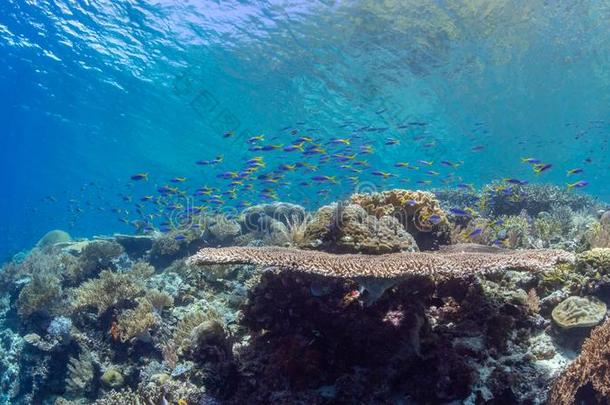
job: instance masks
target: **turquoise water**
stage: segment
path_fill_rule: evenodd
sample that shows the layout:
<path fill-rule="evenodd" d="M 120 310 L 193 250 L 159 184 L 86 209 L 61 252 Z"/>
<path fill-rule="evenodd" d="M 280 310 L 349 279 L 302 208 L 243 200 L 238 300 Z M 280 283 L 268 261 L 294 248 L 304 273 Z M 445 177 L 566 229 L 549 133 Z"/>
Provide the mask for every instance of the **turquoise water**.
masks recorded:
<path fill-rule="evenodd" d="M 368 191 L 394 187 L 426 189 L 471 184 L 476 187 L 497 179 L 512 178 L 535 183 L 567 184 L 583 180 L 589 185 L 576 190 L 609 201 L 608 160 L 610 72 L 610 9 L 605 2 L 427 1 L 176 1 L 4 0 L 0 5 L 1 165 L 0 255 L 4 258 L 30 246 L 49 229 L 61 228 L 76 236 L 131 232 L 191 214 L 193 206 L 228 212 L 269 199 L 301 203 L 312 208 L 348 195 L 355 190 Z M 240 178 L 218 178 L 219 173 L 245 170 L 247 159 L 263 156 L 265 167 Z M 301 146 L 321 145 L 324 152 L 310 155 L 282 150 L 302 137 L 313 138 Z M 524 158 L 532 157 L 553 166 L 537 175 Z M 255 145 L 281 145 L 279 150 L 248 151 Z M 167 198 L 157 191 L 166 184 L 179 190 Z M 211 160 L 224 155 L 218 165 L 196 165 L 197 161 Z M 336 183 L 313 180 L 318 176 L 334 176 Z M 248 144 L 247 139 L 264 134 L 264 141 Z M 307 164 L 281 171 L 279 164 Z M 131 180 L 137 173 L 148 173 L 148 180 Z M 196 195 L 201 187 L 211 187 L 210 195 Z M 404 161 L 420 170 L 394 166 Z M 565 171 L 579 168 L 584 172 L 568 176 Z M 169 182 L 179 176 L 187 181 Z"/>

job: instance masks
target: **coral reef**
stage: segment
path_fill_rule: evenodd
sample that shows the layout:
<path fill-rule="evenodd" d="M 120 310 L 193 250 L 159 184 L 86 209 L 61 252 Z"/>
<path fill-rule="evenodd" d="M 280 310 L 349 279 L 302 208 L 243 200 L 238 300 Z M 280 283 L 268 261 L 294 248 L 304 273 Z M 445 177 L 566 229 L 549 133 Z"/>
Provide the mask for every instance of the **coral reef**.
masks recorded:
<path fill-rule="evenodd" d="M 230 217 L 209 214 L 196 223 L 135 236 L 123 235 L 72 240 L 58 234 L 15 257 L 0 270 L 0 404 L 249 404 L 512 403 L 535 404 L 549 403 L 596 403 L 609 394 L 606 385 L 608 322 L 597 328 L 582 346 L 594 325 L 603 321 L 610 298 L 610 256 L 606 231 L 610 219 L 591 198 L 551 187 L 509 186 L 503 182 L 488 186 L 480 193 L 467 187 L 433 193 L 405 190 L 353 195 L 346 200 L 328 204 L 311 214 L 298 205 L 279 203 L 256 205 Z"/>

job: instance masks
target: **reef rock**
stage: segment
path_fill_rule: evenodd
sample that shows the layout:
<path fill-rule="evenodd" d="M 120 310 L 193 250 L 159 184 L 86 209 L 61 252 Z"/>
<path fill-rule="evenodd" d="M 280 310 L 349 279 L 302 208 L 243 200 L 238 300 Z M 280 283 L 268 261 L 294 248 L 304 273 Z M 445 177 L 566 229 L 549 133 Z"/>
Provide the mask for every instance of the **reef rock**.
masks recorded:
<path fill-rule="evenodd" d="M 413 251 L 418 250 L 415 240 L 404 228 L 396 217 L 389 215 L 383 215 L 379 217 L 370 214 L 358 204 L 343 206 L 335 205 L 321 208 L 305 232 L 303 247 L 313 247 L 325 250 L 347 253 L 357 253 L 378 254 L 405 251 Z"/>

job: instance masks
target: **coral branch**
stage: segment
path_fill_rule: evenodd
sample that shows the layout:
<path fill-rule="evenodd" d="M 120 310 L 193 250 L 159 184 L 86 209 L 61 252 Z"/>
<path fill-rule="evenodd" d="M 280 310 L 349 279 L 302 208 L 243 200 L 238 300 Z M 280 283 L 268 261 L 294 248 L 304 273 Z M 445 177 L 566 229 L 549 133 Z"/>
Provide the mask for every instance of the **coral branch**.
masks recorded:
<path fill-rule="evenodd" d="M 543 250 L 511 251 L 499 250 L 495 252 L 463 252 L 445 251 L 434 253 L 408 252 L 379 255 L 348 254 L 340 255 L 316 251 L 308 251 L 288 248 L 266 247 L 228 247 L 226 248 L 204 248 L 188 260 L 188 264 L 252 264 L 338 277 L 370 277 L 391 278 L 411 275 L 461 277 L 479 273 L 499 271 L 507 269 L 517 269 L 531 271 L 541 271 L 547 269 L 560 262 L 572 262 L 574 258 L 573 254 L 559 250 Z"/>
<path fill-rule="evenodd" d="M 583 345 L 581 354 L 574 362 L 567 367 L 554 383 L 549 394 L 549 404 L 564 405 L 577 403 L 577 395 L 580 389 L 590 384 L 593 391 L 600 401 L 605 398 L 606 400 L 610 395 L 610 350 L 607 343 L 610 339 L 610 321 L 606 321 L 605 323 L 593 330 L 591 336 L 587 339 Z"/>

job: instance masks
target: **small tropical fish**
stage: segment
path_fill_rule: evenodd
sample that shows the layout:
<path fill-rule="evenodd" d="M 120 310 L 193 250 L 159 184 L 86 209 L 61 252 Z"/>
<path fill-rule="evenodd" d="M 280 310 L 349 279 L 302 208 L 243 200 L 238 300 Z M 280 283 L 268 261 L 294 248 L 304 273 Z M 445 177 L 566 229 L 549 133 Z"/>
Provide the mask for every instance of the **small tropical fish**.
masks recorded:
<path fill-rule="evenodd" d="M 318 176 L 315 176 L 311 178 L 313 181 L 320 182 L 330 182 L 334 184 L 338 184 L 338 181 L 336 180 L 336 176 L 331 176 L 322 175 Z"/>
<path fill-rule="evenodd" d="M 416 205 L 419 203 L 416 200 L 412 199 L 405 201 L 405 205 L 406 204 L 411 207 Z"/>
<path fill-rule="evenodd" d="M 434 224 L 437 224 L 441 222 L 441 217 L 435 213 L 427 218 L 427 221 Z"/>
<path fill-rule="evenodd" d="M 567 175 L 570 176 L 570 175 L 582 173 L 584 170 L 581 168 L 575 168 L 567 171 Z"/>
<path fill-rule="evenodd" d="M 250 144 L 262 141 L 265 139 L 264 135 L 257 135 L 259 136 L 254 136 L 249 138 L 247 141 L 248 144 Z"/>
<path fill-rule="evenodd" d="M 336 138 L 329 141 L 328 144 L 339 144 L 350 145 L 351 141 L 350 139 L 346 138 Z"/>
<path fill-rule="evenodd" d="M 441 173 L 431 170 L 430 170 L 426 172 L 428 174 L 433 176 L 437 176 Z"/>
<path fill-rule="evenodd" d="M 284 171 L 292 171 L 296 169 L 296 165 L 285 164 L 281 164 L 279 167 L 279 170 Z"/>
<path fill-rule="evenodd" d="M 235 132 L 233 131 L 228 131 L 223 134 L 223 138 L 227 138 L 231 137 L 235 135 Z"/>
<path fill-rule="evenodd" d="M 589 184 L 588 181 L 580 180 L 582 181 L 580 181 L 573 183 L 567 185 L 569 191 L 570 190 L 577 188 L 583 188 L 587 186 Z"/>
<path fill-rule="evenodd" d="M 452 214 L 456 216 L 470 216 L 469 213 L 462 209 L 458 208 L 450 208 L 449 211 Z"/>
<path fill-rule="evenodd" d="M 482 229 L 480 228 L 476 228 L 467 236 L 470 238 L 472 238 L 477 236 L 481 234 L 482 233 Z"/>
<path fill-rule="evenodd" d="M 444 160 L 440 162 L 441 164 L 449 167 L 456 168 L 460 167 L 462 163 L 460 162 L 458 163 L 445 160 Z"/>
<path fill-rule="evenodd" d="M 539 163 L 541 164 L 535 164 L 534 167 L 534 171 L 538 174 L 540 174 L 552 168 L 553 167 L 552 164 L 545 164 Z"/>
<path fill-rule="evenodd" d="M 385 142 L 385 145 L 391 146 L 392 145 L 397 145 L 401 142 L 399 140 L 392 138 L 387 138 Z"/>
<path fill-rule="evenodd" d="M 283 151 L 287 152 L 300 151 L 304 151 L 303 144 L 304 143 L 297 143 L 299 144 L 294 144 L 285 146 L 283 149 Z"/>
<path fill-rule="evenodd" d="M 422 185 L 429 185 L 433 182 L 430 180 L 420 180 L 416 182 L 419 184 Z"/>
<path fill-rule="evenodd" d="M 432 161 L 418 160 L 417 161 L 417 162 L 423 165 L 428 166 L 432 166 L 433 164 L 433 162 Z"/>
<path fill-rule="evenodd" d="M 519 185 L 524 185 L 528 184 L 528 182 L 513 178 L 504 178 L 503 181 L 510 184 Z"/>
<path fill-rule="evenodd" d="M 183 235 L 176 235 L 174 238 L 174 240 L 178 241 L 182 241 L 186 239 L 187 238 Z"/>
<path fill-rule="evenodd" d="M 462 189 L 466 189 L 470 191 L 474 191 L 474 185 L 470 184 L 460 183 L 458 185 L 457 183 L 457 188 Z"/>
<path fill-rule="evenodd" d="M 407 162 L 398 162 L 394 164 L 394 167 L 403 168 L 409 167 L 411 165 Z"/>
<path fill-rule="evenodd" d="M 182 183 L 186 181 L 186 178 L 184 177 L 175 177 L 171 179 L 170 178 L 170 182 L 175 183 Z"/>
<path fill-rule="evenodd" d="M 391 173 L 380 171 L 373 171 L 371 174 L 375 176 L 386 178 L 394 177 L 397 176 Z"/>
<path fill-rule="evenodd" d="M 483 145 L 478 145 L 474 146 L 471 150 L 475 152 L 481 151 L 485 148 L 484 147 Z"/>
<path fill-rule="evenodd" d="M 282 145 L 272 144 L 268 145 L 266 145 L 262 146 L 260 150 L 265 151 L 272 151 L 277 150 L 282 148 Z"/>
<path fill-rule="evenodd" d="M 148 181 L 148 173 L 138 173 L 131 176 L 131 180 L 137 181 L 144 180 Z"/>
<path fill-rule="evenodd" d="M 542 163 L 542 161 L 536 158 L 528 157 L 524 158 L 521 158 L 521 160 L 523 163 L 534 164 L 538 164 Z"/>

